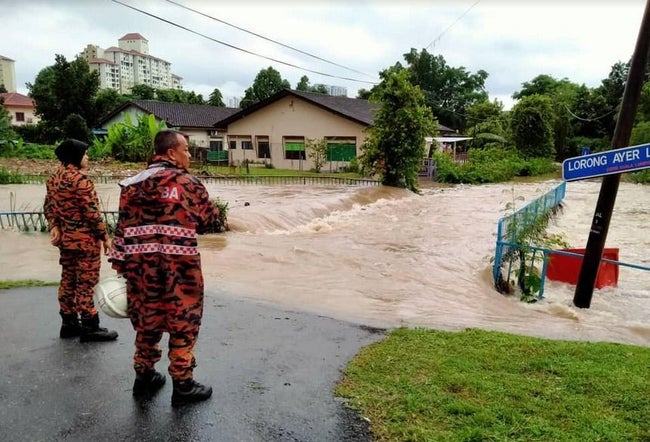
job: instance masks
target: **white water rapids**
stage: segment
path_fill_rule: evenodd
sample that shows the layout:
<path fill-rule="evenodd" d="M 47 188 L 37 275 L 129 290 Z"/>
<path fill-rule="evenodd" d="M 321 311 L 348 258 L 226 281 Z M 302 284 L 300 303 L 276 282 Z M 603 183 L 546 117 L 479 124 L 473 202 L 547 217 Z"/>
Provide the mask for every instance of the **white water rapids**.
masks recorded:
<path fill-rule="evenodd" d="M 620 342 L 650 346 L 650 272 L 621 266 L 618 287 L 595 290 L 590 309 L 578 309 L 572 305 L 574 286 L 547 280 L 544 299 L 534 304 L 524 304 L 515 297 L 500 295 L 493 288 L 490 259 L 494 256 L 496 227 L 509 202 L 519 207 L 550 190 L 558 181 L 534 183 L 424 188 L 422 195 L 385 187 L 343 188 L 292 185 L 264 186 L 251 185 L 233 186 L 207 185 L 211 195 L 229 203 L 230 232 L 203 236 L 200 243 L 207 292 L 219 292 L 231 296 L 265 301 L 288 309 L 303 310 L 378 327 L 419 326 L 451 330 L 471 327 L 558 339 Z M 650 217 L 650 192 L 643 186 L 622 182 L 605 247 L 618 247 L 620 261 L 650 267 L 649 249 L 650 241 L 645 229 Z M 59 277 L 58 250 L 49 245 L 47 234 L 0 230 L 0 280 L 38 279 L 55 282 Z M 564 234 L 571 246 L 584 249 L 600 186 L 599 180 L 568 183 L 563 212 L 551 224 L 550 231 Z M 43 185 L 0 185 L 0 210 L 40 210 L 45 190 Z M 104 210 L 116 210 L 119 192 L 117 184 L 96 185 Z M 106 260 L 102 268 L 102 277 L 113 274 Z"/>

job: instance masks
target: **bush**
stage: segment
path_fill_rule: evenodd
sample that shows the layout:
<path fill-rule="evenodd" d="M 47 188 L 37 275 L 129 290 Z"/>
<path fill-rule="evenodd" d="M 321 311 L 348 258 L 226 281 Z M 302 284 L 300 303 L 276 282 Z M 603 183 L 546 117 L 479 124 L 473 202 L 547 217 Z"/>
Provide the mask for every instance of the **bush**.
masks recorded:
<path fill-rule="evenodd" d="M 487 149 L 473 149 L 469 151 L 468 161 L 462 164 L 454 163 L 449 154 L 438 152 L 434 154 L 437 169 L 436 178 L 438 182 L 477 184 L 507 181 L 517 176 L 535 176 L 556 171 L 556 167 L 551 158 L 532 158 L 525 160 L 518 156 L 517 152 L 512 149 L 494 148 Z"/>

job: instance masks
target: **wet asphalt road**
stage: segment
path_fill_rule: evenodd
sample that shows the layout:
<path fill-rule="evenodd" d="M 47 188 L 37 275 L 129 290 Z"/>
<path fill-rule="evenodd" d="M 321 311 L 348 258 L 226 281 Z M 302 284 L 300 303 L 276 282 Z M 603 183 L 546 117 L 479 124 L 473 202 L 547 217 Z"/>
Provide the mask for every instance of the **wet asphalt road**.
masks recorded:
<path fill-rule="evenodd" d="M 134 375 L 131 367 L 134 333 L 128 321 L 102 317 L 102 324 L 121 333 L 118 341 L 110 343 L 85 343 L 57 338 L 60 324 L 55 287 L 0 290 L 0 441 L 288 441 L 369 441 L 367 425 L 333 396 L 332 391 L 345 365 L 364 346 L 383 338 L 383 331 L 306 313 L 282 310 L 253 301 L 245 301 L 207 292 L 203 324 L 195 352 L 198 364 L 195 373 L 196 380 L 213 385 L 214 394 L 209 401 L 175 409 L 171 407 L 171 382 L 167 374 L 167 383 L 153 400 L 137 403 L 132 399 L 131 390 Z M 166 349 L 156 369 L 166 374 Z M 167 341 L 166 334 L 161 341 L 165 350 Z"/>

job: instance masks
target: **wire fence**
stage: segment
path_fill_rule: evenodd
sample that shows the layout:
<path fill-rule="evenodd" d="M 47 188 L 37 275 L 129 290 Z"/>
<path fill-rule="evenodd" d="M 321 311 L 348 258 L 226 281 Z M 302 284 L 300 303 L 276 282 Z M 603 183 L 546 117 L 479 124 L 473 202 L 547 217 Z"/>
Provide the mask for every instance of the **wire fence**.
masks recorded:
<path fill-rule="evenodd" d="M 369 179 L 344 177 L 326 176 L 271 175 L 220 175 L 216 176 L 206 175 L 194 175 L 205 183 L 215 183 L 227 185 L 307 185 L 330 186 L 379 186 L 381 181 Z M 94 182 L 103 184 L 116 183 L 128 177 L 127 175 L 88 175 Z M 49 176 L 45 175 L 27 174 L 19 176 L 18 184 L 44 184 Z"/>

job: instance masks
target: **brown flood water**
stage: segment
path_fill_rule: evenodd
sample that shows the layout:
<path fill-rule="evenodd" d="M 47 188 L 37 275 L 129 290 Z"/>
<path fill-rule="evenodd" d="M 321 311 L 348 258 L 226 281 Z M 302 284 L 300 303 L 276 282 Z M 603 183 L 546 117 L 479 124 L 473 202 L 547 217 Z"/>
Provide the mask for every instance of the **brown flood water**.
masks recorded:
<path fill-rule="evenodd" d="M 472 327 L 557 339 L 607 341 L 650 346 L 650 272 L 621 267 L 618 287 L 595 290 L 590 310 L 573 307 L 573 286 L 547 281 L 544 301 L 526 305 L 515 298 L 501 295 L 493 289 L 490 260 L 494 254 L 497 219 L 506 214 L 506 205 L 513 200 L 518 208 L 558 184 L 555 180 L 541 183 L 509 184 L 424 188 L 422 196 L 391 188 L 341 188 L 298 186 L 208 186 L 211 195 L 229 203 L 230 233 L 201 236 L 200 243 L 207 290 L 231 296 L 259 300 L 290 309 L 301 310 L 382 327 L 419 326 L 450 330 Z M 621 183 L 606 247 L 619 247 L 621 261 L 650 267 L 649 251 L 650 241 L 645 229 L 650 217 L 650 194 L 647 187 Z M 0 231 L 0 279 L 59 279 L 58 251 L 49 245 L 47 234 Z M 568 183 L 564 210 L 549 229 L 564 234 L 573 247 L 584 248 L 601 182 L 597 181 Z M 45 186 L 33 185 L 0 185 L 0 210 L 40 210 Z M 119 192 L 117 184 L 101 184 L 96 187 L 105 210 L 116 210 Z M 113 274 L 106 260 L 102 269 L 102 277 Z"/>

